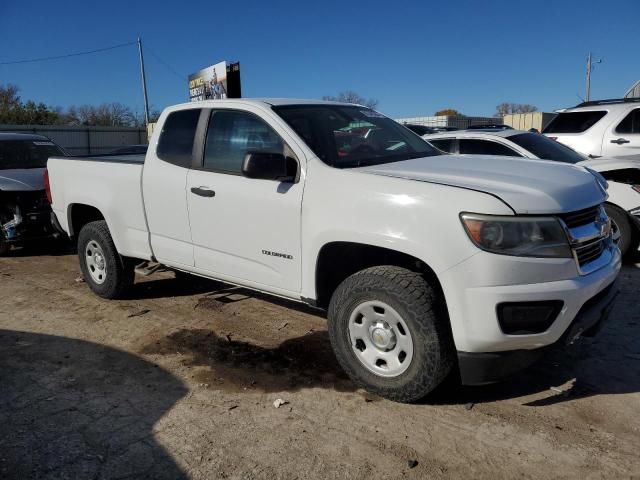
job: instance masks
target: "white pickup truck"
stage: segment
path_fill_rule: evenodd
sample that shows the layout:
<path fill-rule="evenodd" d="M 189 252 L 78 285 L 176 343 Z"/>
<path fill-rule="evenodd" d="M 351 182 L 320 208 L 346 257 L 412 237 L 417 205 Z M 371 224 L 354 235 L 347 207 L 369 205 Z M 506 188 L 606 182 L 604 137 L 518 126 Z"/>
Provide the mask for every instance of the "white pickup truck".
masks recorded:
<path fill-rule="evenodd" d="M 315 101 L 241 99 L 198 102 L 170 107 L 162 113 L 145 157 L 49 158 L 47 176 L 52 205 L 61 229 L 77 240 L 80 263 L 86 282 L 95 293 L 108 299 L 121 295 L 134 279 L 134 264 L 146 261 L 302 302 L 327 310 L 330 339 L 340 364 L 355 382 L 382 396 L 399 401 L 416 401 L 434 389 L 450 373 L 459 373 L 463 384 L 489 383 L 512 374 L 535 360 L 550 345 L 594 330 L 608 314 L 616 294 L 615 280 L 622 262 L 603 205 L 606 199 L 606 182 L 598 174 L 578 166 L 510 158 L 443 155 L 412 132 L 376 111 L 357 105 Z"/>

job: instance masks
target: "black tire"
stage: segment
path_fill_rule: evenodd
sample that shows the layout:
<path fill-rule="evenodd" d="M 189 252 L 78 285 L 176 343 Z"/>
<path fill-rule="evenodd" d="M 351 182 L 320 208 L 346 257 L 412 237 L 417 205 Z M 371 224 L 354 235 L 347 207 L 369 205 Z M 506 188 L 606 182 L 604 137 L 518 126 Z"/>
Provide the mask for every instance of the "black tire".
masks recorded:
<path fill-rule="evenodd" d="M 84 279 L 93 292 L 101 297 L 109 299 L 119 298 L 132 284 L 135 276 L 134 265 L 132 261 L 119 255 L 105 221 L 94 221 L 83 226 L 78 237 L 78 255 Z M 96 242 L 102 250 L 105 268 L 105 277 L 102 283 L 98 283 L 90 274 L 86 251 L 89 242 Z"/>
<path fill-rule="evenodd" d="M 342 282 L 331 297 L 328 313 L 329 336 L 338 361 L 349 376 L 356 384 L 375 394 L 398 402 L 414 402 L 423 398 L 438 386 L 448 375 L 454 364 L 455 353 L 444 304 L 422 275 L 396 266 L 376 266 L 355 273 Z M 405 371 L 394 377 L 381 376 L 367 369 L 356 356 L 351 344 L 349 325 L 351 315 L 358 306 L 369 301 L 380 301 L 388 305 L 398 313 L 410 331 L 413 343 L 413 358 Z"/>
<path fill-rule="evenodd" d="M 625 211 L 615 205 L 607 203 L 605 206 L 605 210 L 607 214 L 612 220 L 614 224 L 613 228 L 619 230 L 620 236 L 618 243 L 621 253 L 624 258 L 627 258 L 635 254 L 638 248 L 639 240 L 638 230 L 636 226 Z"/>

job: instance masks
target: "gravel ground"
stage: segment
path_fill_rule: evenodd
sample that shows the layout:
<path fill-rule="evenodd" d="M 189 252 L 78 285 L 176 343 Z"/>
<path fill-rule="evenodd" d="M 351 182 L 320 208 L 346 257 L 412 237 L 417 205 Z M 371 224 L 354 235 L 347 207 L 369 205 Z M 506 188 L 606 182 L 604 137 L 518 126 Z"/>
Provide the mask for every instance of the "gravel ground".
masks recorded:
<path fill-rule="evenodd" d="M 128 299 L 109 302 L 94 296 L 80 280 L 76 256 L 25 251 L 0 259 L 0 478 L 207 478 L 257 479 L 358 478 L 640 478 L 640 446 L 640 267 L 626 265 L 621 275 L 621 293 L 610 320 L 600 335 L 567 349 L 558 349 L 514 380 L 493 386 L 469 388 L 448 385 L 418 405 L 398 405 L 357 389 L 340 370 L 329 347 L 325 320 L 313 311 L 215 282 L 178 280 L 169 272 L 138 280 Z M 275 409 L 273 403 L 277 398 L 289 402 Z"/>

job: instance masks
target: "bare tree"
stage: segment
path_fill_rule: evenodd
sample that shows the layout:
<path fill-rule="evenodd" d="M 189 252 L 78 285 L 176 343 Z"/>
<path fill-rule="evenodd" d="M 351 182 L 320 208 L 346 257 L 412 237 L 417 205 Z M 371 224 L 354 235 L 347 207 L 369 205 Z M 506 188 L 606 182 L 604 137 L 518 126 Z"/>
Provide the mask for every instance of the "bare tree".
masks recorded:
<path fill-rule="evenodd" d="M 533 105 L 529 104 L 525 104 L 511 103 L 506 102 L 500 104 L 496 106 L 496 112 L 495 116 L 499 117 L 503 117 L 508 114 L 514 114 L 534 112 L 538 111 L 537 107 Z"/>
<path fill-rule="evenodd" d="M 75 125 L 102 126 L 135 126 L 137 123 L 135 115 L 129 107 L 117 102 L 105 103 L 97 106 L 89 105 L 70 106 L 66 115 L 67 119 L 67 123 Z"/>
<path fill-rule="evenodd" d="M 373 98 L 366 99 L 353 90 L 347 90 L 342 92 L 341 92 L 336 96 L 323 96 L 322 98 L 323 100 L 343 102 L 346 103 L 350 103 L 367 106 L 368 107 L 374 109 L 378 106 L 378 100 Z"/>

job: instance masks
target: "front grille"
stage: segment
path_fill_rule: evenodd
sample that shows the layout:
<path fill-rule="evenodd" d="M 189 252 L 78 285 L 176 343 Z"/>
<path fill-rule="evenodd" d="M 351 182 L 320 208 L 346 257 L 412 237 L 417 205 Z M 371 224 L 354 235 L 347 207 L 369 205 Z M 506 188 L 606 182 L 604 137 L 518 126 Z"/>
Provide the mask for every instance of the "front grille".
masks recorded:
<path fill-rule="evenodd" d="M 564 222 L 568 228 L 574 228 L 592 223 L 596 221 L 599 215 L 600 206 L 598 205 L 596 206 L 577 211 L 565 214 L 560 215 L 560 217 Z"/>
<path fill-rule="evenodd" d="M 604 239 L 598 239 L 588 244 L 575 248 L 576 257 L 580 266 L 581 267 L 596 259 L 600 257 L 605 247 L 605 243 Z"/>

